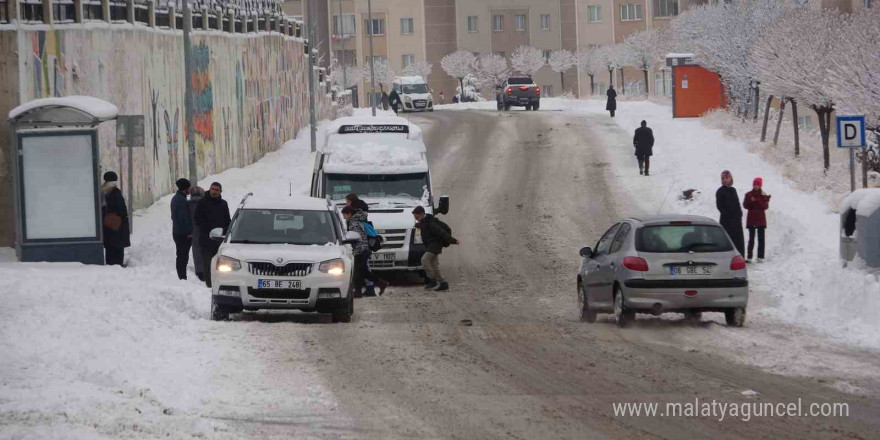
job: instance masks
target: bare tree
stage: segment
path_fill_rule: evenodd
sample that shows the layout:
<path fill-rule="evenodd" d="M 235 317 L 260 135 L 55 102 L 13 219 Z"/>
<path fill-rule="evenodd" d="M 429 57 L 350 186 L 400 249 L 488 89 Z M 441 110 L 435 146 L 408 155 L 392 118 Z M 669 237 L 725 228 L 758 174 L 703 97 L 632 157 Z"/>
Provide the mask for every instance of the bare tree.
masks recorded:
<path fill-rule="evenodd" d="M 441 59 L 441 66 L 448 75 L 459 80 L 460 84 L 460 90 L 464 90 L 465 88 L 463 80 L 468 75 L 474 72 L 474 67 L 476 60 L 476 58 L 473 53 L 464 50 L 460 50 L 445 56 Z"/>
<path fill-rule="evenodd" d="M 636 33 L 626 37 L 624 44 L 630 60 L 634 66 L 642 70 L 644 75 L 645 89 L 645 93 L 649 95 L 649 90 L 648 71 L 652 68 L 653 64 L 659 60 L 661 55 L 662 49 L 660 45 L 660 32 L 654 29 L 650 29 Z"/>
<path fill-rule="evenodd" d="M 426 61 L 416 61 L 404 69 L 404 74 L 408 76 L 420 76 L 427 82 L 428 78 L 432 72 L 433 64 Z"/>
<path fill-rule="evenodd" d="M 495 90 L 504 83 L 510 75 L 510 69 L 505 58 L 496 54 L 485 54 L 480 57 L 477 62 L 475 75 L 481 84 L 485 86 L 492 86 Z"/>
<path fill-rule="evenodd" d="M 577 60 L 571 51 L 564 49 L 560 49 L 552 52 L 549 58 L 548 63 L 551 69 L 555 72 L 560 74 L 562 92 L 565 93 L 564 73 L 577 65 Z"/>
<path fill-rule="evenodd" d="M 531 77 L 541 69 L 546 63 L 543 53 L 540 50 L 530 46 L 520 46 L 511 54 L 511 65 L 514 71 Z"/>

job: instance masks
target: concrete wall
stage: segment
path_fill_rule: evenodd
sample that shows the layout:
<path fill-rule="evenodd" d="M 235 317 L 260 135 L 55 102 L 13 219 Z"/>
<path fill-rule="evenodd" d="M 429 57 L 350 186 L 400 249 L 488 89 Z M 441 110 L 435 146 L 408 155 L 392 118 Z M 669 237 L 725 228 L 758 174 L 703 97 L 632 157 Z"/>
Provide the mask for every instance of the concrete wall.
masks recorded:
<path fill-rule="evenodd" d="M 0 63 L 0 110 L 3 114 L 20 103 L 43 97 L 77 95 L 96 96 L 118 105 L 121 114 L 145 115 L 145 147 L 134 152 L 134 208 L 143 208 L 174 189 L 174 180 L 188 175 L 187 144 L 184 115 L 184 61 L 180 32 L 137 27 L 100 24 L 91 29 L 82 25 L 40 26 L 46 30 L 17 29 L 0 31 L 0 48 L 4 55 Z M 302 41 L 276 33 L 233 35 L 216 32 L 194 32 L 193 37 L 193 84 L 195 92 L 195 136 L 198 176 L 203 176 L 252 163 L 294 137 L 308 122 L 307 64 Z M 124 187 L 127 180 L 127 152 L 115 147 L 115 122 L 102 124 L 99 132 L 102 171 L 116 170 Z M 3 213 L 0 219 L 0 246 L 13 244 L 10 203 L 12 188 L 5 165 L 0 168 L 0 204 Z M 335 108 L 327 95 L 318 94 L 319 119 L 329 116 Z M 0 161 L 6 162 L 9 151 L 9 136 L 0 136 Z M 0 124 L 0 135 L 6 132 L 8 125 L 5 121 Z"/>

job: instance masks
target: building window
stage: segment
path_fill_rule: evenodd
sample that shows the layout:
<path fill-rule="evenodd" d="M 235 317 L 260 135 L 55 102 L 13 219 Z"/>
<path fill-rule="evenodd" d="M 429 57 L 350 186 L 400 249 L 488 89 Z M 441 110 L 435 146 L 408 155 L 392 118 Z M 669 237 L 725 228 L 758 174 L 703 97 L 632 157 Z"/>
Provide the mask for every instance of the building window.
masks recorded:
<path fill-rule="evenodd" d="M 403 55 L 402 56 L 402 67 L 405 68 L 413 64 L 415 60 L 413 54 L 405 54 Z"/>
<path fill-rule="evenodd" d="M 406 35 L 410 35 L 414 33 L 414 18 L 401 18 L 401 34 Z"/>
<path fill-rule="evenodd" d="M 552 52 L 551 50 L 544 50 L 542 51 L 545 62 L 549 62 Z"/>
<path fill-rule="evenodd" d="M 333 31 L 334 35 L 344 35 L 342 36 L 353 35 L 355 32 L 355 18 L 354 14 L 342 14 L 341 17 L 338 13 L 334 15 Z"/>
<path fill-rule="evenodd" d="M 871 8 L 872 4 L 872 0 L 863 0 L 863 6 L 866 8 Z"/>
<path fill-rule="evenodd" d="M 384 56 L 374 56 L 373 59 L 374 59 L 376 63 L 383 62 L 387 62 L 387 58 Z M 370 57 L 366 55 L 365 60 L 365 65 L 368 69 L 370 65 Z"/>
<path fill-rule="evenodd" d="M 526 20 L 526 15 L 516 15 L 515 17 L 516 29 L 518 31 L 526 31 L 526 24 L 527 18 Z"/>
<path fill-rule="evenodd" d="M 803 130 L 810 131 L 814 129 L 812 121 L 812 118 L 809 116 L 800 116 L 799 115 L 798 120 L 799 129 Z"/>
<path fill-rule="evenodd" d="M 503 31 L 503 15 L 493 15 L 493 28 L 492 26 L 493 31 Z"/>
<path fill-rule="evenodd" d="M 369 35 L 385 35 L 385 23 L 384 19 L 372 19 L 372 27 L 370 24 L 370 20 L 365 18 L 365 32 Z"/>
<path fill-rule="evenodd" d="M 550 16 L 549 14 L 543 14 L 540 16 L 540 20 L 541 30 L 549 30 L 551 29 L 551 25 Z"/>
<path fill-rule="evenodd" d="M 478 31 L 478 20 L 477 22 L 478 17 L 476 16 L 468 16 L 467 19 L 467 28 L 468 32 L 473 33 L 479 32 Z"/>
<path fill-rule="evenodd" d="M 639 4 L 625 4 L 621 6 L 621 21 L 628 21 L 643 20 L 643 5 Z"/>
<path fill-rule="evenodd" d="M 679 12 L 679 4 L 678 0 L 654 0 L 653 7 L 654 5 L 654 17 L 668 17 L 677 16 Z"/>
<path fill-rule="evenodd" d="M 546 85 L 542 86 L 543 95 L 547 97 L 553 97 L 555 96 L 554 89 L 553 85 L 544 84 Z"/>
<path fill-rule="evenodd" d="M 595 5 L 590 5 L 589 8 L 589 22 L 594 22 L 592 23 L 600 22 L 601 20 L 601 6 Z"/>

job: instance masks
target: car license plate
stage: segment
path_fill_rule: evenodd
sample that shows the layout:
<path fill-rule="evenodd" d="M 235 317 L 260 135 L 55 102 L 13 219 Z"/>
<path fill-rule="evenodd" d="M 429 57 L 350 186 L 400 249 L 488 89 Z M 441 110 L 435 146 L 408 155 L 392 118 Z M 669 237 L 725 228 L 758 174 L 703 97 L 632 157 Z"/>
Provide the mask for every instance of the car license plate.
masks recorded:
<path fill-rule="evenodd" d="M 427 105 L 424 103 L 415 103 L 415 107 L 418 108 L 423 108 Z"/>
<path fill-rule="evenodd" d="M 379 261 L 389 261 L 394 260 L 394 254 L 392 253 L 375 253 L 370 255 L 370 260 Z"/>
<path fill-rule="evenodd" d="M 522 103 L 528 103 L 529 101 L 529 99 L 527 98 L 523 98 L 519 99 L 519 102 Z"/>
<path fill-rule="evenodd" d="M 262 279 L 258 281 L 258 288 L 263 289 L 288 289 L 301 290 L 301 280 L 266 280 Z"/>
<path fill-rule="evenodd" d="M 677 275 L 692 275 L 703 276 L 712 274 L 711 266 L 705 265 L 691 265 L 687 266 L 670 266 L 670 275 L 676 276 Z"/>

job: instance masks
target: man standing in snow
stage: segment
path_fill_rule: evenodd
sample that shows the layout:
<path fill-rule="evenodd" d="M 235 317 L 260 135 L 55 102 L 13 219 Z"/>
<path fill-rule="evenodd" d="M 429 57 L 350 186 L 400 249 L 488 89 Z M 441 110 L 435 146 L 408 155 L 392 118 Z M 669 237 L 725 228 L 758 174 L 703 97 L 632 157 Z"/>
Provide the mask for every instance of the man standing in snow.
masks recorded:
<path fill-rule="evenodd" d="M 188 207 L 187 196 L 190 190 L 191 185 L 189 180 L 182 178 L 176 181 L 177 192 L 171 201 L 172 235 L 176 246 L 176 268 L 179 279 L 183 281 L 187 279 L 186 271 L 189 260 L 189 253 L 192 245 L 193 223 Z"/>
<path fill-rule="evenodd" d="M 640 127 L 635 130 L 635 134 L 633 139 L 633 143 L 635 148 L 635 154 L 637 158 L 640 172 L 641 175 L 649 176 L 650 158 L 652 155 L 652 150 L 654 143 L 653 131 L 647 127 L 647 123 L 643 120 Z"/>
<path fill-rule="evenodd" d="M 118 175 L 112 171 L 107 171 L 103 177 L 105 182 L 102 187 L 103 199 L 102 208 L 103 242 L 105 250 L 105 264 L 122 266 L 124 261 L 124 249 L 131 246 L 129 219 L 126 204 L 121 191 L 118 187 Z"/>
<path fill-rule="evenodd" d="M 733 186 L 733 178 L 730 171 L 724 170 L 721 176 L 722 186 L 716 191 L 716 206 L 720 213 L 720 217 L 719 222 L 729 236 L 740 255 L 745 255 L 744 248 L 744 236 L 742 222 L 742 213 L 737 192 Z"/>
<path fill-rule="evenodd" d="M 199 242 L 202 249 L 202 256 L 205 266 L 204 273 L 206 285 L 212 288 L 211 279 L 211 265 L 212 259 L 216 254 L 219 249 L 220 243 L 210 239 L 210 231 L 216 228 L 222 228 L 224 236 L 228 231 L 231 220 L 228 206 L 226 201 L 221 198 L 222 186 L 219 182 L 213 182 L 208 193 L 199 202 L 195 210 L 194 222 L 198 226 L 200 235 Z"/>
<path fill-rule="evenodd" d="M 396 89 L 392 89 L 389 98 L 389 104 L 396 115 L 398 112 L 398 107 L 402 104 L 400 96 Z"/>
<path fill-rule="evenodd" d="M 617 108 L 616 99 L 617 95 L 612 83 L 606 93 L 607 97 L 606 110 L 610 111 L 610 115 L 612 118 L 615 116 L 616 106 Z"/>
<path fill-rule="evenodd" d="M 448 283 L 443 277 L 440 271 L 439 264 L 439 256 L 442 252 L 442 249 L 453 244 L 460 244 L 459 240 L 451 236 L 451 230 L 448 225 L 431 215 L 426 213 L 425 209 L 421 206 L 417 206 L 412 212 L 416 222 L 416 226 L 420 231 L 421 235 L 426 251 L 422 258 L 421 262 L 427 276 L 425 290 L 445 291 L 450 289 Z"/>

